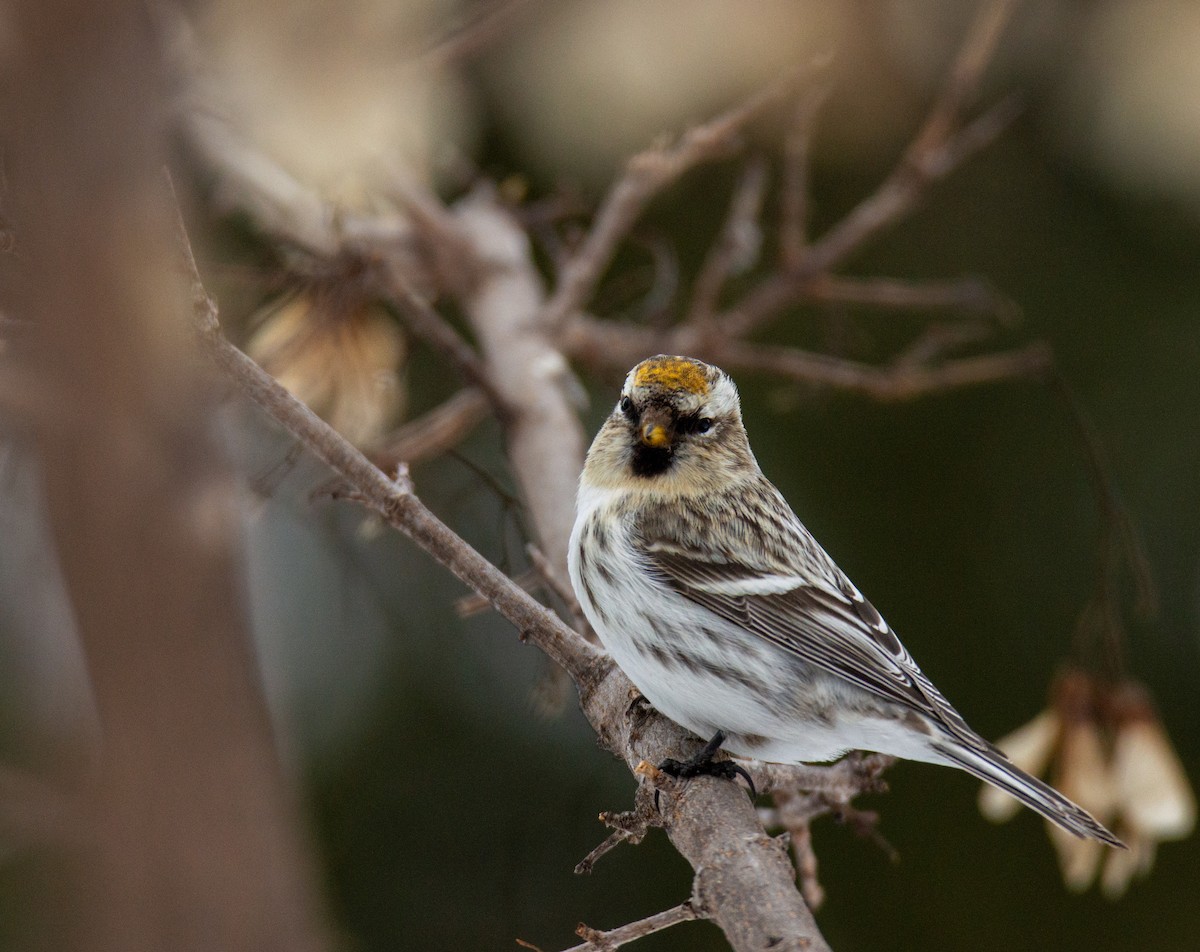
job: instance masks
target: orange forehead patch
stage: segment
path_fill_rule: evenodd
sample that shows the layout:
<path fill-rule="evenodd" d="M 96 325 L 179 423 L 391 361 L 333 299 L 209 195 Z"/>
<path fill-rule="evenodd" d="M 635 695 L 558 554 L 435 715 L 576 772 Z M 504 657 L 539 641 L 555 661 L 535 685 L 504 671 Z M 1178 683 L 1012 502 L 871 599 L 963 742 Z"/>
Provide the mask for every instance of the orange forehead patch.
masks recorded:
<path fill-rule="evenodd" d="M 634 379 L 634 385 L 638 387 L 652 386 L 670 390 L 684 391 L 693 394 L 706 394 L 709 390 L 707 377 L 701 366 L 690 360 L 675 357 L 651 358 L 638 366 Z"/>

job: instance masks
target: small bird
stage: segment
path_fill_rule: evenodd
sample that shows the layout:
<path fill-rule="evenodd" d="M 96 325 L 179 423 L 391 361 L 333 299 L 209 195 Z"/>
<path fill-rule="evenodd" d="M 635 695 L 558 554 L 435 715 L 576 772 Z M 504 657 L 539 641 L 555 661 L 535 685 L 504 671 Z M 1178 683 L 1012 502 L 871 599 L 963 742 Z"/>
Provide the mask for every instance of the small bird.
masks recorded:
<path fill-rule="evenodd" d="M 974 732 L 921 671 L 887 623 L 813 538 L 760 468 L 750 448 L 735 385 L 724 371 L 692 358 L 660 355 L 639 363 L 627 376 L 619 401 L 590 447 L 581 480 L 569 555 L 570 576 L 582 610 L 609 652 L 643 695 L 665 716 L 710 742 L 695 759 L 667 765 L 686 776 L 710 771 L 729 777 L 728 761 L 712 763 L 716 751 L 777 763 L 827 762 L 857 748 L 961 769 L 1001 789 L 1071 833 L 1121 848 L 1122 843 L 1082 808 L 1012 764 L 1000 750 Z"/>

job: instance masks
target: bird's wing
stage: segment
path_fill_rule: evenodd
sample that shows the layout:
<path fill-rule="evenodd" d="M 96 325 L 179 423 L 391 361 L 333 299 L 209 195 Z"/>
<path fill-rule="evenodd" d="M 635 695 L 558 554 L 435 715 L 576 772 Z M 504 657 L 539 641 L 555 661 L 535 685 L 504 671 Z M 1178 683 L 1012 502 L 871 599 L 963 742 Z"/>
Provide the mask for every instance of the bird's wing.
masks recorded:
<path fill-rule="evenodd" d="M 693 534 L 685 547 L 674 540 L 657 519 L 643 523 L 634 540 L 650 571 L 684 597 L 728 621 L 788 651 L 802 661 L 841 678 L 888 701 L 897 703 L 933 719 L 958 739 L 973 747 L 992 748 L 975 733 L 926 677 L 882 617 L 829 558 L 790 511 L 786 509 L 789 545 L 781 552 L 775 535 L 774 557 L 733 559 L 727 547 L 719 551 L 698 546 Z"/>

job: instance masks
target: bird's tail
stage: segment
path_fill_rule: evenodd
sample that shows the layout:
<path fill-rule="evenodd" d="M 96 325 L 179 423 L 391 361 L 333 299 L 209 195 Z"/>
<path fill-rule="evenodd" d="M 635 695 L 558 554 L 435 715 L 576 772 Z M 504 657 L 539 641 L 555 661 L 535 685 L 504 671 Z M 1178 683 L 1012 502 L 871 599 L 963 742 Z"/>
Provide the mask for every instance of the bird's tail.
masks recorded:
<path fill-rule="evenodd" d="M 1078 837 L 1094 839 L 1113 847 L 1125 849 L 1126 845 L 1086 811 L 1047 784 L 1027 773 L 1009 761 L 999 751 L 971 748 L 964 745 L 935 743 L 933 747 L 952 764 L 1009 794 L 1050 821 Z"/>

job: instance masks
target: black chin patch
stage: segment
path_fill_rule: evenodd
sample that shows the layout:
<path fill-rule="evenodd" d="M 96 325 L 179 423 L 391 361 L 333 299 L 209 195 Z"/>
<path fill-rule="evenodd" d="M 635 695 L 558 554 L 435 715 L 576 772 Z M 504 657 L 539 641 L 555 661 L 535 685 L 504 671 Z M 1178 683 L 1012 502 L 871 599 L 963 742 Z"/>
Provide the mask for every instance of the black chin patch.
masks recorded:
<path fill-rule="evenodd" d="M 634 447 L 632 456 L 631 467 L 633 475 L 644 478 L 656 476 L 667 470 L 673 462 L 673 451 L 671 447 L 655 448 L 639 442 Z"/>

